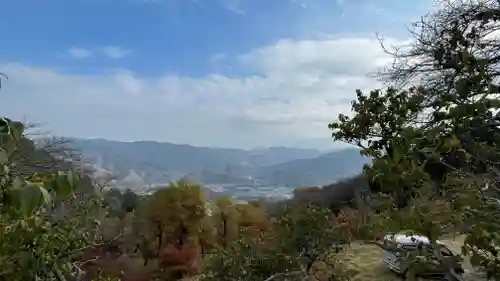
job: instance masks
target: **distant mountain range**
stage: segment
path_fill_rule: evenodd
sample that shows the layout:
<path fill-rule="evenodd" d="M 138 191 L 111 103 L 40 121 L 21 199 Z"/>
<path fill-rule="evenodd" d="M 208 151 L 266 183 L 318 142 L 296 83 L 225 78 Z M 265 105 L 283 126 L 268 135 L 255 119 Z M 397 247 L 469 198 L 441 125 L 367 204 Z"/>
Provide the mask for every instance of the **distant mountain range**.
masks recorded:
<path fill-rule="evenodd" d="M 75 139 L 71 145 L 80 151 L 86 159 L 90 161 L 97 171 L 113 175 L 116 179 L 116 184 L 122 188 L 131 188 L 135 190 L 144 190 L 147 186 L 164 184 L 178 179 L 185 178 L 211 186 L 220 186 L 228 192 L 233 193 L 237 190 L 249 189 L 251 194 L 252 189 L 257 189 L 278 187 L 292 189 L 297 187 L 330 184 L 339 180 L 359 174 L 363 165 L 368 162 L 367 158 L 361 156 L 358 149 L 346 149 L 325 153 L 318 150 L 281 147 L 274 147 L 263 149 L 248 150 L 202 147 L 149 141 L 125 142 L 111 141 L 103 139 Z"/>

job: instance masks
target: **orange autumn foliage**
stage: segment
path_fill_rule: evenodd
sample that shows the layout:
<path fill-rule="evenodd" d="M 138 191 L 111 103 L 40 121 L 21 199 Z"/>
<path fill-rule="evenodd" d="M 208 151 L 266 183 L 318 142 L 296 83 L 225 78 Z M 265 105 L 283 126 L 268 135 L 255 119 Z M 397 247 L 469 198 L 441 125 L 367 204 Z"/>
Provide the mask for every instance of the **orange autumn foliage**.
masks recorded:
<path fill-rule="evenodd" d="M 199 273 L 201 262 L 201 246 L 191 243 L 180 246 L 173 244 L 169 244 L 161 250 L 159 258 L 160 262 L 160 266 L 163 271 L 170 272 L 175 272 L 183 276 L 191 276 Z"/>

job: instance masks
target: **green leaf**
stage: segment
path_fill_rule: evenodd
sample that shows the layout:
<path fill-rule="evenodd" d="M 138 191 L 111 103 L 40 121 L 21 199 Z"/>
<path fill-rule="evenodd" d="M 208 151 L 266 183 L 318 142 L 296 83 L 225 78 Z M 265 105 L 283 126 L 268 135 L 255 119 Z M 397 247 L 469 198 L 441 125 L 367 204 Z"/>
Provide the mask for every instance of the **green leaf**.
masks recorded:
<path fill-rule="evenodd" d="M 56 193 L 58 199 L 62 199 L 65 198 L 73 192 L 72 184 L 68 181 L 68 179 L 67 175 L 63 172 L 58 172 L 53 182 L 51 187 Z"/>
<path fill-rule="evenodd" d="M 20 198 L 21 211 L 24 217 L 27 218 L 30 216 L 43 205 L 51 203 L 51 198 L 49 194 L 46 189 L 38 185 L 34 184 L 28 184 L 21 189 Z"/>
<path fill-rule="evenodd" d="M 9 155 L 8 154 L 4 149 L 0 147 L 0 164 L 5 164 L 7 163 L 9 159 Z"/>
<path fill-rule="evenodd" d="M 0 120 L 0 133 L 5 134 L 10 134 L 10 125 L 11 121 L 10 119 L 5 117 L 1 117 Z"/>
<path fill-rule="evenodd" d="M 11 187 L 8 193 L 8 197 L 9 207 L 11 207 L 13 211 L 17 211 L 22 208 L 21 207 L 21 199 L 23 195 L 23 187 L 24 189 L 26 183 L 25 182 L 22 178 L 16 177 L 12 180 L 11 185 Z"/>
<path fill-rule="evenodd" d="M 67 180 L 70 186 L 72 191 L 74 191 L 79 184 L 80 183 L 80 179 L 78 174 L 71 170 L 67 172 Z"/>
<path fill-rule="evenodd" d="M 15 121 L 10 123 L 11 129 L 11 133 L 12 137 L 16 140 L 20 140 L 22 137 L 24 133 L 24 124 L 21 122 L 17 122 Z"/>
<path fill-rule="evenodd" d="M 42 204 L 47 205 L 53 204 L 52 203 L 52 198 L 50 194 L 47 189 L 46 190 L 43 186 L 37 185 L 39 187 L 40 191 L 42 194 Z"/>
<path fill-rule="evenodd" d="M 395 163 L 399 163 L 402 159 L 402 154 L 401 154 L 398 146 L 399 146 L 397 142 L 393 141 L 392 144 L 392 158 L 394 162 Z"/>
<path fill-rule="evenodd" d="M 24 183 L 20 180 L 17 178 L 12 181 L 12 186 L 8 193 L 9 203 L 9 207 L 13 207 L 15 209 L 19 209 L 21 208 L 21 204 L 22 190 Z"/>
<path fill-rule="evenodd" d="M 25 182 L 20 178 L 19 177 L 15 177 L 12 181 L 12 189 L 21 189 L 23 186 Z"/>

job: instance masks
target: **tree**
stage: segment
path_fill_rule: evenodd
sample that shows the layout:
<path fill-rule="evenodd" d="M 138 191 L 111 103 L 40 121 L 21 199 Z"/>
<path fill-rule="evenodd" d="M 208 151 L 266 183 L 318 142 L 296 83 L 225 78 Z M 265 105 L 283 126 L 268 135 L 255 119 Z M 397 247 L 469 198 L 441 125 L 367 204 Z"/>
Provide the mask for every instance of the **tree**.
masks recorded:
<path fill-rule="evenodd" d="M 131 190 L 129 189 L 127 189 L 123 194 L 122 200 L 123 199 L 122 205 L 125 212 L 129 213 L 133 211 L 136 207 L 139 200 L 139 196 Z"/>
<path fill-rule="evenodd" d="M 104 202 L 109 209 L 110 210 L 110 214 L 112 214 L 119 218 L 123 218 L 125 216 L 126 212 L 123 207 L 123 201 L 124 201 L 122 192 L 119 189 L 115 188 L 110 188 L 110 189 L 104 192 Z"/>
<path fill-rule="evenodd" d="M 441 127 L 443 133 L 454 132 L 467 153 L 475 155 L 466 165 L 476 173 L 485 173 L 487 169 L 485 163 L 481 163 L 480 159 L 488 161 L 498 161 L 498 156 L 494 149 L 498 144 L 500 131 L 498 127 L 500 119 L 499 111 L 494 110 L 499 107 L 498 92 L 498 70 L 500 59 L 500 45 L 497 34 L 500 8 L 498 1 L 482 0 L 478 1 L 446 1 L 442 9 L 428 15 L 414 25 L 413 35 L 414 41 L 412 47 L 386 51 L 395 58 L 392 67 L 380 72 L 378 76 L 388 82 L 401 86 L 418 81 L 419 89 L 426 89 L 421 92 L 418 99 L 421 104 L 417 121 L 420 127 L 429 128 Z M 477 142 L 484 142 L 490 149 L 482 149 L 481 153 L 474 147 Z M 450 163 L 455 157 L 449 157 L 446 162 L 455 167 L 465 168 L 458 163 Z"/>
<path fill-rule="evenodd" d="M 217 231 L 217 236 L 218 244 L 224 247 L 229 244 L 238 237 L 239 229 L 239 215 L 237 211 L 234 203 L 229 196 L 221 196 L 216 199 L 214 211 L 212 215 L 215 227 Z"/>
<path fill-rule="evenodd" d="M 163 239 L 164 223 L 159 220 L 151 221 L 150 209 L 148 204 L 152 200 L 151 195 L 142 199 L 139 203 L 137 208 L 133 213 L 130 238 L 131 243 L 136 244 L 135 252 L 139 251 L 146 266 L 150 260 L 158 256 L 159 247 L 155 243 L 160 243 L 159 239 Z"/>
<path fill-rule="evenodd" d="M 162 271 L 166 274 L 183 275 L 187 273 L 192 273 L 198 269 L 197 261 L 201 256 L 201 245 L 211 244 L 212 232 L 207 226 L 207 214 L 206 205 L 200 185 L 181 180 L 173 183 L 166 187 L 158 190 L 153 194 L 141 201 L 135 213 L 134 231 L 138 245 L 138 249 L 142 253 L 145 264 L 152 258 L 158 257 Z"/>
<path fill-rule="evenodd" d="M 235 204 L 230 196 L 221 196 L 216 199 L 212 214 L 212 220 L 217 233 L 218 246 L 225 247 L 229 245 L 239 237 L 243 235 L 256 235 L 265 230 L 270 226 L 270 221 L 264 205 L 259 202 L 251 202 L 247 204 Z"/>
<path fill-rule="evenodd" d="M 116 188 L 111 188 L 104 192 L 105 203 L 108 207 L 110 209 L 110 213 L 121 219 L 122 219 L 129 213 L 133 212 L 137 206 L 140 199 L 139 195 L 138 195 L 129 189 L 122 193 L 122 191 Z"/>
<path fill-rule="evenodd" d="M 484 265 L 492 278 L 500 276 L 498 252 L 500 241 L 493 233 L 500 229 L 489 214 L 498 208 L 498 170 L 500 131 L 498 68 L 500 44 L 497 38 L 492 37 L 498 26 L 500 6 L 498 1 L 454 1 L 443 8 L 425 17 L 415 25 L 413 46 L 390 53 L 394 56 L 394 65 L 378 75 L 390 84 L 387 90 L 376 89 L 366 95 L 357 90 L 357 99 L 352 104 L 353 116 L 339 115 L 339 119 L 328 126 L 333 132 L 334 139 L 344 141 L 361 147 L 364 154 L 373 157 L 373 162 L 365 168 L 365 172 L 372 181 L 372 189 L 389 195 L 387 204 L 380 204 L 381 217 L 386 219 L 381 225 L 401 229 L 408 223 L 434 240 L 450 225 L 463 227 L 466 219 L 470 227 L 463 230 L 468 234 L 463 253 L 471 253 L 475 257 L 474 262 Z M 442 205 L 437 204 L 439 198 L 444 199 Z M 397 209 L 392 208 L 391 203 L 397 204 Z M 437 224 L 437 217 L 442 217 Z"/>
<path fill-rule="evenodd" d="M 216 225 L 213 222 L 212 213 L 210 213 L 201 221 L 200 232 L 200 237 L 199 241 L 201 254 L 202 256 L 208 253 L 212 250 L 217 247 L 218 243 L 218 234 Z"/>
<path fill-rule="evenodd" d="M 239 204 L 235 205 L 236 210 L 238 213 L 238 229 L 245 232 L 249 235 L 255 235 L 263 231 L 264 231 L 270 227 L 270 221 L 266 211 L 264 207 L 257 204 L 247 203 L 249 204 Z"/>

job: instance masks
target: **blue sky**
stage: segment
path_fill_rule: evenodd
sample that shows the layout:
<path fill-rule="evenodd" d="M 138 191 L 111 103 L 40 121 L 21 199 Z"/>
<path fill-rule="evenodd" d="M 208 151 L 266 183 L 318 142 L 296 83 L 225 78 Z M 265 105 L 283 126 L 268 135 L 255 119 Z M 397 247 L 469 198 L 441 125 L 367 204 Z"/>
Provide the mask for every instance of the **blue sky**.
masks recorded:
<path fill-rule="evenodd" d="M 366 73 L 388 61 L 380 49 L 374 33 L 380 32 L 393 44 L 408 40 L 405 25 L 431 9 L 431 1 L 387 0 L 167 0 L 5 0 L 0 11 L 0 32 L 3 36 L 0 60 L 0 70 L 11 77 L 0 92 L 1 104 L 7 104 L 6 115 L 44 123 L 46 128 L 60 135 L 80 137 L 100 137 L 126 141 L 143 139 L 224 147 L 251 147 L 280 145 L 325 148 L 334 147 L 326 124 L 340 113 L 348 111 L 355 88 L 374 88 L 378 84 L 366 77 Z"/>

